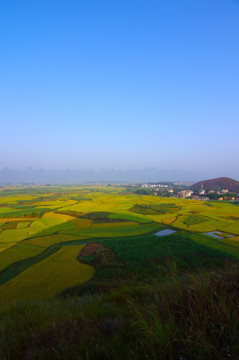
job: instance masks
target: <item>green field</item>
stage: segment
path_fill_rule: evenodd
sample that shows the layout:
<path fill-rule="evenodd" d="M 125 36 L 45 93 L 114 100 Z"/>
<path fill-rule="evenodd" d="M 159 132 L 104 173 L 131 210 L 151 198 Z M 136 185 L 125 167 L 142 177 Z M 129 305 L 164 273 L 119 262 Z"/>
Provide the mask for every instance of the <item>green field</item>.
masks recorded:
<path fill-rule="evenodd" d="M 204 263 L 199 258 L 198 254 L 203 252 L 205 260 L 210 256 L 225 256 L 239 258 L 238 238 L 239 234 L 239 207 L 229 203 L 205 202 L 172 198 L 163 198 L 147 195 L 136 195 L 129 193 L 123 188 L 117 188 L 100 186 L 62 187 L 28 187 L 3 188 L 0 192 L 0 277 L 0 302 L 10 300 L 32 298 L 32 290 L 36 294 L 35 298 L 49 298 L 54 296 L 70 287 L 78 285 L 92 277 L 95 271 L 89 271 L 85 277 L 82 265 L 77 259 L 82 245 L 96 242 L 104 245 L 104 251 L 99 252 L 101 266 L 104 256 L 108 263 L 113 263 L 119 261 L 127 268 L 133 265 L 144 267 L 153 262 L 173 258 L 183 267 L 192 266 L 193 261 Z M 174 235 L 160 238 L 152 235 L 165 228 L 172 228 L 177 231 Z M 60 287 L 56 285 L 51 273 L 54 269 L 55 275 L 63 269 L 67 269 Z M 220 241 L 202 234 L 211 231 L 221 231 L 224 237 Z M 78 273 L 82 272 L 82 276 L 72 276 L 69 264 L 73 267 L 79 265 Z M 112 271 L 101 267 L 101 273 Z M 38 277 L 42 270 L 42 277 Z M 100 273 L 96 271 L 97 277 Z M 40 285 L 43 281 L 44 286 Z"/>

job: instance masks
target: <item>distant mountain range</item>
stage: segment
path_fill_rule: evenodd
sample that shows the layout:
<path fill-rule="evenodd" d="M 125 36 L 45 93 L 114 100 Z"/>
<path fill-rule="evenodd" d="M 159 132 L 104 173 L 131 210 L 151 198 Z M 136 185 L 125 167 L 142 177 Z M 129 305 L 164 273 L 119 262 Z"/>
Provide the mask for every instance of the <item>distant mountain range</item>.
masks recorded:
<path fill-rule="evenodd" d="M 153 168 L 137 169 L 121 170 L 109 169 L 95 170 L 91 169 L 85 170 L 77 170 L 67 169 L 63 170 L 41 169 L 37 169 L 30 168 L 22 170 L 18 170 L 10 169 L 5 167 L 5 168 L 0 169 L 0 185 L 23 184 L 69 184 L 92 183 L 132 183 L 155 182 L 171 182 L 178 181 L 195 183 L 194 182 L 198 179 L 207 177 L 207 174 L 201 174 L 194 172 L 179 170 L 172 170 Z M 195 189 L 204 185 L 205 191 L 207 188 L 207 182 L 211 190 L 212 186 L 216 189 L 226 188 L 230 191 L 234 191 L 239 192 L 239 182 L 229 178 L 216 178 L 218 179 L 207 180 L 203 182 L 199 182 L 193 185 Z"/>
<path fill-rule="evenodd" d="M 0 169 L 0 185 L 11 184 L 27 184 L 31 183 L 38 184 L 43 184 L 47 183 L 52 184 L 74 184 L 88 182 L 117 182 L 121 183 L 126 182 L 134 182 L 138 183 L 147 182 L 170 181 L 188 181 L 193 183 L 200 175 L 191 172 L 176 170 L 162 170 L 155 168 L 136 169 L 124 170 L 107 169 L 97 170 L 90 169 L 88 170 L 73 170 L 69 169 L 63 170 L 55 170 L 39 169 L 37 170 L 30 168 L 23 170 L 13 170 L 6 168 Z"/>
<path fill-rule="evenodd" d="M 233 179 L 226 177 L 218 177 L 220 178 L 216 178 L 202 181 L 198 182 L 191 186 L 191 189 L 194 190 L 200 190 L 202 185 L 203 187 L 203 189 L 207 191 L 209 190 L 220 191 L 224 189 L 228 189 L 229 192 L 235 193 L 239 193 L 239 182 Z"/>

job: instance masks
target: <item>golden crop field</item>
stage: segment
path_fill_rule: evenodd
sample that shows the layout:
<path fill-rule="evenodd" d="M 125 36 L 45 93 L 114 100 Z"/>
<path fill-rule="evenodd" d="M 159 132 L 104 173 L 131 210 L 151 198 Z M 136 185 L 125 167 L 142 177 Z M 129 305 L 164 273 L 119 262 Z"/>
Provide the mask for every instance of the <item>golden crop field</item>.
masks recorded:
<path fill-rule="evenodd" d="M 88 280 L 94 275 L 94 268 L 88 265 L 80 263 L 77 259 L 77 255 L 84 246 L 82 244 L 77 246 L 69 246 L 61 248 L 58 252 L 37 264 L 32 266 L 13 279 L 1 286 L 0 297 L 0 303 L 6 303 L 9 301 L 31 299 L 43 300 L 54 296 L 61 292 L 68 287 L 72 287 Z"/>
<path fill-rule="evenodd" d="M 93 276 L 93 268 L 79 262 L 77 257 L 83 245 L 89 241 L 100 241 L 111 238 L 124 238 L 157 233 L 161 229 L 173 229 L 178 232 L 183 231 L 189 234 L 202 234 L 210 232 L 219 232 L 223 236 L 220 240 L 213 238 L 210 234 L 200 237 L 200 242 L 212 248 L 220 249 L 228 254 L 238 257 L 239 220 L 239 207 L 232 203 L 220 202 L 207 202 L 174 198 L 163 198 L 156 196 L 127 193 L 124 188 L 118 188 L 99 186 L 63 187 L 42 187 L 31 188 L 31 194 L 28 194 L 28 188 L 8 188 L 6 192 L 0 191 L 0 243 L 0 300 L 33 297 L 41 299 L 54 296 L 69 287 L 77 285 Z M 195 236 L 194 241 L 199 241 Z"/>
<path fill-rule="evenodd" d="M 0 272 L 4 269 L 9 265 L 30 257 L 35 256 L 42 252 L 44 250 L 42 247 L 33 245 L 31 244 L 24 244 L 23 242 L 19 242 L 21 243 L 14 244 L 9 248 L 8 248 L 0 254 Z"/>
<path fill-rule="evenodd" d="M 22 243 L 25 244 L 29 244 L 38 246 L 42 247 L 47 248 L 53 245 L 71 241 L 82 240 L 86 239 L 85 238 L 79 236 L 67 234 L 56 234 L 54 235 L 49 235 L 31 238 L 23 241 Z"/>

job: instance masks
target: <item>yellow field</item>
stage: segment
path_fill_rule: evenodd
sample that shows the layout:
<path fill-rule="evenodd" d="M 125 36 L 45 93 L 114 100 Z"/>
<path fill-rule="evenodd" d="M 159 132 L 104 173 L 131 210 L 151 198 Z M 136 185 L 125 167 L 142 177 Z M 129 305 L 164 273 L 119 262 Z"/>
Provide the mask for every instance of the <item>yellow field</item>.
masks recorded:
<path fill-rule="evenodd" d="M 231 238 L 225 238 L 222 240 L 220 240 L 220 241 L 233 247 L 239 247 L 239 237 L 235 237 Z"/>
<path fill-rule="evenodd" d="M 76 225 L 76 229 L 83 229 L 91 227 L 92 223 L 92 220 L 88 219 L 83 219 L 75 218 L 71 221 Z"/>
<path fill-rule="evenodd" d="M 74 219 L 74 217 L 64 214 L 57 213 L 53 212 L 48 212 L 46 213 L 41 217 L 45 219 L 45 218 L 50 219 L 55 219 L 62 220 L 62 222 L 66 221 L 70 221 Z"/>
<path fill-rule="evenodd" d="M 15 245 L 11 244 L 11 247 L 6 250 L 0 254 L 0 271 L 1 271 L 9 265 L 16 262 L 30 257 L 35 256 L 40 253 L 44 250 L 44 248 L 37 246 L 31 245 L 29 244 L 19 243 Z"/>
<path fill-rule="evenodd" d="M 27 221 L 32 221 L 31 225 L 20 221 L 22 217 L 5 218 L 1 218 L 1 213 L 15 211 L 10 206 L 20 201 L 33 201 L 33 204 L 39 209 L 43 208 L 56 209 L 59 211 L 75 211 L 79 213 L 86 213 L 99 211 L 112 213 L 117 219 L 117 213 L 121 218 L 125 217 L 134 222 L 134 217 L 145 222 L 155 221 L 167 225 L 171 225 L 177 228 L 187 230 L 194 232 L 204 232 L 216 230 L 226 231 L 239 236 L 239 226 L 236 218 L 239 217 L 239 207 L 226 203 L 214 203 L 210 207 L 205 203 L 200 201 L 171 198 L 162 198 L 154 196 L 140 195 L 121 195 L 119 189 L 107 189 L 103 187 L 92 187 L 90 192 L 87 188 L 78 187 L 73 189 L 86 198 L 91 198 L 92 200 L 79 201 L 70 199 L 70 196 L 74 197 L 77 193 L 71 192 L 67 195 L 58 198 L 54 193 L 40 195 L 43 199 L 40 202 L 35 200 L 39 198 L 35 195 L 29 196 L 17 195 L 0 198 L 1 202 L 5 204 L 10 204 L 5 207 L 0 208 L 0 223 L 5 223 L 9 221 L 19 221 L 18 229 L 4 230 L 0 235 L 0 242 L 18 242 L 36 235 L 47 229 L 51 229 L 65 222 L 72 221 L 76 226 L 76 230 L 87 229 L 92 227 L 92 220 L 84 219 L 80 219 L 73 216 L 57 213 L 51 210 L 45 214 L 39 219 L 27 217 Z M 172 214 L 146 215 L 129 211 L 135 204 L 169 204 L 171 203 L 180 206 L 180 210 Z M 202 223 L 188 226 L 184 223 L 186 217 L 190 216 L 190 214 L 199 214 L 207 218 L 207 221 Z M 125 222 L 123 226 L 129 227 Z M 49 200 L 52 196 L 54 200 Z"/>
<path fill-rule="evenodd" d="M 77 203 L 77 201 L 73 200 L 67 200 L 61 199 L 50 201 L 49 202 L 46 198 L 46 202 L 45 200 L 44 203 L 40 202 L 36 202 L 35 205 L 37 205 L 39 209 L 40 208 L 44 206 L 45 207 L 53 209 L 60 208 L 67 206 L 69 206 L 73 205 Z"/>
<path fill-rule="evenodd" d="M 91 229 L 93 230 L 91 231 L 102 229 L 120 228 L 124 227 L 126 228 L 134 226 L 133 227 L 139 226 L 138 223 L 132 221 L 128 221 L 126 222 L 120 222 L 100 223 L 92 224 Z"/>
<path fill-rule="evenodd" d="M 234 242 L 238 242 L 239 244 L 239 236 L 231 238 L 232 241 Z"/>
<path fill-rule="evenodd" d="M 17 225 L 17 227 L 18 229 L 27 228 L 30 224 L 32 222 L 28 221 L 19 221 Z"/>
<path fill-rule="evenodd" d="M 77 256 L 84 246 L 82 245 L 77 246 L 69 246 L 61 248 L 58 252 L 48 258 L 26 270 L 15 278 L 0 287 L 0 303 L 5 303 L 16 300 L 35 299 L 41 300 L 50 298 L 62 292 L 66 288 L 75 286 L 88 280 L 94 275 L 94 268 L 88 265 L 82 264 L 77 260 Z"/>
<path fill-rule="evenodd" d="M 12 242 L 14 243 L 0 243 L 0 253 L 1 253 L 8 249 L 16 244 L 16 242 Z"/>
<path fill-rule="evenodd" d="M 26 240 L 25 239 L 22 243 L 26 244 L 30 244 L 47 248 L 48 247 L 52 245 L 57 244 L 64 242 L 79 240 L 83 240 L 86 238 L 82 237 L 73 235 L 65 234 L 59 234 L 55 235 L 44 236 L 33 238 Z"/>
<path fill-rule="evenodd" d="M 129 223 L 125 222 L 127 223 L 120 223 L 98 224 L 94 224 L 90 227 L 92 228 L 79 230 L 78 231 L 79 236 L 94 238 L 103 237 L 117 237 L 132 236 L 150 233 L 154 231 L 158 231 L 158 226 L 159 225 L 150 223 L 148 224 L 138 224 L 138 223 L 127 225 Z M 68 232 L 76 235 L 77 231 Z"/>
<path fill-rule="evenodd" d="M 4 204 L 6 203 L 11 204 L 15 204 L 19 201 L 28 201 L 33 200 L 38 198 L 38 196 L 36 194 L 35 196 L 23 195 L 7 196 L 8 197 L 4 196 L 2 198 L 1 194 L 2 195 L 0 191 L 0 204 Z M 12 191 L 12 188 L 11 189 Z"/>
<path fill-rule="evenodd" d="M 14 240 L 15 242 L 19 242 L 38 233 L 39 233 L 44 230 L 61 224 L 75 218 L 69 217 L 71 216 L 65 215 L 52 213 L 48 213 L 44 215 L 43 216 L 43 217 L 32 222 L 30 226 L 26 228 L 20 228 L 9 230 L 2 231 L 0 235 L 0 242 L 11 242 Z M 14 220 L 13 218 L 12 221 Z"/>
<path fill-rule="evenodd" d="M 162 223 L 168 225 L 172 224 L 176 220 L 176 216 L 170 216 L 172 217 L 167 217 L 162 219 Z"/>
<path fill-rule="evenodd" d="M 25 219 L 17 217 L 15 218 L 16 217 L 12 217 L 10 218 L 0 218 L 0 223 L 5 223 L 9 221 L 22 221 Z M 36 220 L 36 218 L 27 218 L 27 220 L 31 221 Z M 0 215 L 1 217 L 1 213 Z"/>

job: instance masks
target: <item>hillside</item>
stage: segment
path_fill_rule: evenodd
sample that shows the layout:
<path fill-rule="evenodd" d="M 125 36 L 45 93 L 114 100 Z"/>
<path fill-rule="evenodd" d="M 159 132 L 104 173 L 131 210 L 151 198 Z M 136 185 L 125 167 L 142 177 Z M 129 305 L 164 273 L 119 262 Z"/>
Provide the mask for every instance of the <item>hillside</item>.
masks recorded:
<path fill-rule="evenodd" d="M 218 177 L 220 178 L 216 178 L 202 181 L 198 182 L 191 186 L 191 189 L 194 190 L 199 190 L 203 184 L 204 191 L 205 190 L 210 190 L 219 191 L 223 189 L 228 189 L 229 191 L 230 192 L 235 193 L 239 193 L 239 182 L 233 179 L 226 177 Z"/>
<path fill-rule="evenodd" d="M 77 186 L 49 186 L 25 186 L 3 187 L 0 191 L 0 360 L 68 360 L 72 359 L 97 360 L 170 360 L 239 359 L 238 337 L 239 329 L 239 207 L 227 201 L 210 202 L 146 195 L 133 194 L 124 187 L 87 185 Z"/>

